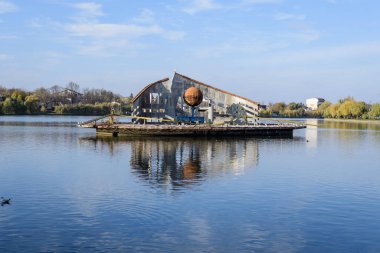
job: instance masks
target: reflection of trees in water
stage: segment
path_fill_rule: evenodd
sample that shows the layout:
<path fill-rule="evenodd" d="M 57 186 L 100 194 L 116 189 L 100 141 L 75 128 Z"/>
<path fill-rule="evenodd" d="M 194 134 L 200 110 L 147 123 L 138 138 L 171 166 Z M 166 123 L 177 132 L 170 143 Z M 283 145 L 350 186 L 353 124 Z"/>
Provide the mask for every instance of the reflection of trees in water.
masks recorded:
<path fill-rule="evenodd" d="M 245 169 L 255 166 L 258 161 L 258 139 L 234 139 L 230 138 L 224 139 L 206 138 L 167 138 L 163 139 L 153 138 L 116 138 L 98 137 L 96 138 L 81 140 L 86 142 L 90 141 L 96 150 L 107 151 L 112 155 L 126 155 L 124 150 L 128 150 L 126 146 L 130 145 L 130 165 L 133 173 L 142 179 L 154 184 L 161 186 L 183 187 L 198 183 L 205 179 L 227 173 L 242 174 Z"/>
<path fill-rule="evenodd" d="M 380 121 L 370 121 L 350 120 L 322 120 L 318 121 L 318 127 L 323 128 L 343 129 L 350 130 L 380 130 Z M 307 122 L 308 124 L 308 119 Z"/>
<path fill-rule="evenodd" d="M 333 120 L 329 119 L 325 120 L 319 120 L 316 122 L 308 119 L 305 123 L 317 125 L 315 128 L 308 126 L 308 129 L 306 129 L 306 138 L 316 145 L 319 138 L 318 135 L 324 136 L 328 136 L 327 140 L 338 140 L 344 143 L 343 147 L 348 150 L 358 148 L 358 143 L 364 142 L 368 141 L 367 138 L 369 132 L 376 131 L 376 132 L 380 131 L 380 121 L 372 121 L 350 120 Z M 370 135 L 373 137 L 374 137 L 374 135 Z"/>

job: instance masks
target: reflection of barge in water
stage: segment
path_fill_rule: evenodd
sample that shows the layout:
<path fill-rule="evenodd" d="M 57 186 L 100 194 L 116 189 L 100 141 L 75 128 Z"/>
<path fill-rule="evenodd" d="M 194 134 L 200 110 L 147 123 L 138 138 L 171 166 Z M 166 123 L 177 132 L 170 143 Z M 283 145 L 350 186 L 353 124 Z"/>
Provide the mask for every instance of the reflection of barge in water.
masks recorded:
<path fill-rule="evenodd" d="M 292 124 L 267 124 L 243 125 L 220 125 L 202 124 L 186 125 L 164 124 L 150 124 L 116 123 L 112 124 L 106 123 L 99 123 L 97 124 L 89 124 L 81 125 L 82 127 L 95 128 L 98 135 L 123 136 L 243 136 L 266 136 L 270 137 L 273 136 L 292 136 L 293 130 L 297 129 L 306 128 L 302 125 Z"/>

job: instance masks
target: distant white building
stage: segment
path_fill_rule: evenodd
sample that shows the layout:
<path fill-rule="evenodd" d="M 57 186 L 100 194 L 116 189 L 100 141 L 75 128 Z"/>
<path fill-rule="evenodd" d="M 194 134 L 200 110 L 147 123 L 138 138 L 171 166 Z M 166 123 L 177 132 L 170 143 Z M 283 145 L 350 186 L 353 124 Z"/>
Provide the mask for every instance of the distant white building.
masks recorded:
<path fill-rule="evenodd" d="M 312 110 L 317 110 L 320 105 L 324 102 L 325 102 L 325 99 L 321 98 L 308 98 L 310 99 L 306 99 L 306 105 L 307 109 Z"/>

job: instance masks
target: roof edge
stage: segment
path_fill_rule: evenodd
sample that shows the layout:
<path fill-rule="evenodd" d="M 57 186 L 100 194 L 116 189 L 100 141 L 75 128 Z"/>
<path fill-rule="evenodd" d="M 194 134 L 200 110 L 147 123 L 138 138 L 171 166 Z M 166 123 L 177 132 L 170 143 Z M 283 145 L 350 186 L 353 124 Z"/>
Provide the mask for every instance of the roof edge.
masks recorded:
<path fill-rule="evenodd" d="M 220 89 L 204 83 L 188 77 L 183 75 L 176 72 L 174 73 L 176 74 L 191 81 L 195 82 L 202 85 L 216 90 L 233 96 L 240 98 L 254 104 L 259 105 L 261 105 L 257 102 L 252 100 L 230 92 Z"/>
<path fill-rule="evenodd" d="M 151 87 L 158 83 L 165 82 L 170 80 L 167 76 L 166 78 L 156 81 L 145 86 L 131 101 L 131 103 L 133 103 L 147 90 Z"/>

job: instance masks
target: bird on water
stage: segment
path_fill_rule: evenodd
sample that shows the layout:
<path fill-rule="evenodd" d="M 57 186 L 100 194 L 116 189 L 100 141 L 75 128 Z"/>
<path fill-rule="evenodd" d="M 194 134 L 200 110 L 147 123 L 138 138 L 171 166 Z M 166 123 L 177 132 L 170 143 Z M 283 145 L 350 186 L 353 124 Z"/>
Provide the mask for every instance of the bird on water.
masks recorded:
<path fill-rule="evenodd" d="M 11 198 L 7 198 L 9 199 L 2 197 L 1 198 L 1 206 L 8 205 L 10 205 Z"/>

